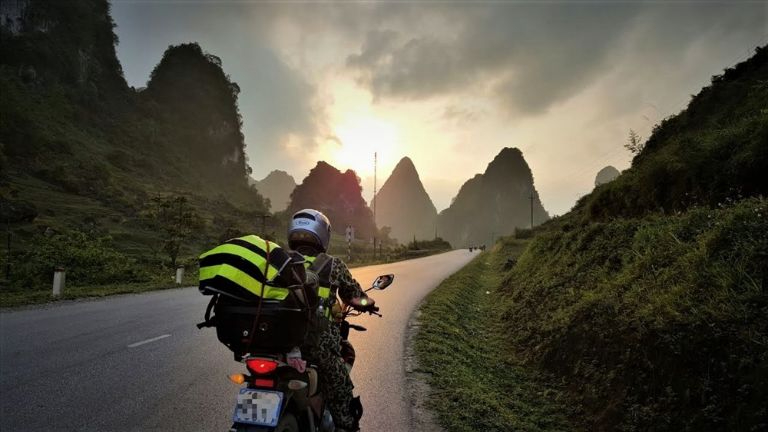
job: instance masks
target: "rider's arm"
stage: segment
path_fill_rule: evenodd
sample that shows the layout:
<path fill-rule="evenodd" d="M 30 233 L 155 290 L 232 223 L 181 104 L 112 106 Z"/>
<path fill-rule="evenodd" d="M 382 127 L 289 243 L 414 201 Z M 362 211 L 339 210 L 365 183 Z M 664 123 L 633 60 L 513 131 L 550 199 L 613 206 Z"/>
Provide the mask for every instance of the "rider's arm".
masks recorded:
<path fill-rule="evenodd" d="M 344 303 L 348 303 L 353 299 L 364 295 L 359 283 L 353 278 L 347 266 L 342 260 L 335 258 L 333 264 L 331 279 L 337 283 L 337 294 Z"/>

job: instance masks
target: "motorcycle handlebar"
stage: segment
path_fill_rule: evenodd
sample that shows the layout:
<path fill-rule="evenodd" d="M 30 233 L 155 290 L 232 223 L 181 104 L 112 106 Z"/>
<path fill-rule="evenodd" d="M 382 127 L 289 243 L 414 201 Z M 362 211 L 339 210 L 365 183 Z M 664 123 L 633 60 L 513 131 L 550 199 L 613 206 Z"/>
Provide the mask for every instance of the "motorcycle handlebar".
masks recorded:
<path fill-rule="evenodd" d="M 383 315 L 379 313 L 380 308 L 376 305 L 361 308 L 357 308 L 350 306 L 352 305 L 347 305 L 344 312 L 344 317 L 351 316 L 356 316 L 366 312 L 372 315 L 376 315 L 382 317 Z"/>

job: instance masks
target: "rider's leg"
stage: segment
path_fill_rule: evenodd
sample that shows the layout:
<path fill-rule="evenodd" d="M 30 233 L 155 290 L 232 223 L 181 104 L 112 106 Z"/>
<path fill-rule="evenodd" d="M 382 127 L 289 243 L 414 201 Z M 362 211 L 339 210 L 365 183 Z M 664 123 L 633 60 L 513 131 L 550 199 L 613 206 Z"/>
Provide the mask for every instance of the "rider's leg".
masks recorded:
<path fill-rule="evenodd" d="M 328 406 L 337 427 L 349 430 L 357 430 L 357 422 L 350 412 L 350 405 L 352 398 L 353 385 L 340 353 L 340 347 L 341 339 L 337 325 L 331 325 L 321 334 L 316 355 L 320 374 L 320 380 Z"/>

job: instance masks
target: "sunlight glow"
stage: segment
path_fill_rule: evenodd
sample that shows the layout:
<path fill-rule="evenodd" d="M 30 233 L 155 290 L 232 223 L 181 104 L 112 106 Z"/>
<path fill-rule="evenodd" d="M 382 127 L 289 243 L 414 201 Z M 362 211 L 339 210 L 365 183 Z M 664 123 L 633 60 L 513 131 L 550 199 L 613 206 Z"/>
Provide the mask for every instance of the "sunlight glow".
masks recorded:
<path fill-rule="evenodd" d="M 337 145 L 332 154 L 333 161 L 337 163 L 339 168 L 344 167 L 352 168 L 361 176 L 371 175 L 373 171 L 373 163 L 374 153 L 378 151 L 380 158 L 383 153 L 392 153 L 397 145 L 399 138 L 398 126 L 374 116 L 366 115 L 358 115 L 345 118 L 335 129 L 335 135 L 338 139 Z"/>

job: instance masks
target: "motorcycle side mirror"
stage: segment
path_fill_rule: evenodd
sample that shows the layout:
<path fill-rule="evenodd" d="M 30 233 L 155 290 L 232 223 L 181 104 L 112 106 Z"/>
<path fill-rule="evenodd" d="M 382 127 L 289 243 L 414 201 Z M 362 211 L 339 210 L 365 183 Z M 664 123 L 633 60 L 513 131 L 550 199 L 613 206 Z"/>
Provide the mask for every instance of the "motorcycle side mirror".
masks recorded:
<path fill-rule="evenodd" d="M 389 286 L 393 282 L 394 278 L 394 274 L 388 274 L 386 275 L 381 275 L 376 278 L 372 284 L 372 288 L 378 290 L 383 290 Z"/>

